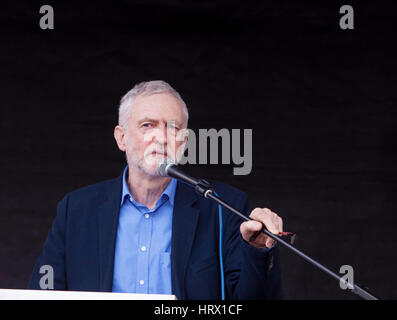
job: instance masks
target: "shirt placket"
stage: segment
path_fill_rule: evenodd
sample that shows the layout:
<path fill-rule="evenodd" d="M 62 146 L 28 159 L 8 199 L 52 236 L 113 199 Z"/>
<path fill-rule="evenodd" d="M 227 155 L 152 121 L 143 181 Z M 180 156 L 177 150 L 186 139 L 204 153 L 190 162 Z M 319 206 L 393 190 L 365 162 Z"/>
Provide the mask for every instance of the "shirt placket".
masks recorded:
<path fill-rule="evenodd" d="M 142 223 L 140 223 L 139 242 L 137 257 L 137 275 L 136 279 L 137 283 L 136 286 L 137 290 L 135 291 L 138 293 L 149 293 L 149 257 L 151 241 L 152 220 L 149 213 L 147 207 L 141 210 L 141 218 Z"/>

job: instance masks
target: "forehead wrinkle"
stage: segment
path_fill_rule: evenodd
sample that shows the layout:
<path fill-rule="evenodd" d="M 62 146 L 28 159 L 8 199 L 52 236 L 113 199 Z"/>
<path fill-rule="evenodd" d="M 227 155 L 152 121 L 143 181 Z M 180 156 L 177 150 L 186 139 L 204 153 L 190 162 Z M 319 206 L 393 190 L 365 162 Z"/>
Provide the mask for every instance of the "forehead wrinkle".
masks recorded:
<path fill-rule="evenodd" d="M 174 121 L 179 127 L 183 127 L 185 123 L 185 116 L 183 112 L 183 107 L 181 103 L 177 100 L 177 104 L 171 103 L 171 104 L 154 101 L 145 98 L 153 96 L 152 94 L 148 96 L 138 96 L 132 107 L 131 114 L 131 119 L 136 118 L 137 123 L 141 123 L 145 119 L 149 121 L 160 121 L 164 122 L 163 119 L 159 119 L 159 117 L 171 115 L 174 119 L 166 121 Z M 163 114 L 160 110 L 164 107 L 170 109 Z M 181 121 L 177 120 L 180 115 L 183 119 Z M 141 117 L 145 117 L 142 120 L 136 117 Z M 173 99 L 175 97 L 169 96 Z"/>

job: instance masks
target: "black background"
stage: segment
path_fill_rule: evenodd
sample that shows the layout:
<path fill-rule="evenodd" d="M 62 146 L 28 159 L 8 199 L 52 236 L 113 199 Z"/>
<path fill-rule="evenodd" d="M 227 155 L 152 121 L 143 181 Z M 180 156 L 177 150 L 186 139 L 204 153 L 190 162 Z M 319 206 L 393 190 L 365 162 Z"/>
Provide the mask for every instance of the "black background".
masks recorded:
<path fill-rule="evenodd" d="M 189 107 L 191 128 L 196 131 L 200 128 L 253 129 L 253 169 L 249 176 L 233 176 L 232 165 L 203 165 L 188 167 L 192 173 L 232 184 L 248 193 L 253 206 L 269 207 L 284 218 L 284 229 L 298 233 L 297 247 L 337 272 L 341 265 L 353 265 L 356 282 L 364 284 L 382 298 L 397 299 L 396 261 L 397 159 L 396 145 L 397 121 L 396 5 L 391 1 L 332 2 L 306 1 L 208 1 L 111 0 L 105 1 L 34 1 L 2 2 L 0 37 L 1 96 L 0 117 L 1 182 L 0 197 L 0 288 L 25 288 L 31 272 L 56 212 L 56 205 L 64 194 L 77 188 L 119 175 L 124 165 L 124 156 L 118 149 L 113 137 L 120 97 L 139 81 L 164 79 L 179 91 Z M 337 282 L 286 250 L 282 248 L 282 267 L 286 299 L 357 299 L 340 289 Z M 341 30 L 339 7 L 344 4 L 352 4 L 355 14 L 355 30 Z M 39 8 L 44 4 L 52 5 L 55 12 L 55 30 L 41 30 Z"/>

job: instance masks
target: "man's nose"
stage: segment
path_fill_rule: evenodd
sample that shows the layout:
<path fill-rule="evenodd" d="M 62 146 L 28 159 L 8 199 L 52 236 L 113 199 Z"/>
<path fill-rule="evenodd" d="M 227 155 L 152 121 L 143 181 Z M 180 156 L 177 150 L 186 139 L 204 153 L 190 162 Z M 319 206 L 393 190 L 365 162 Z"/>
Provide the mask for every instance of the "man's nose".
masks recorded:
<path fill-rule="evenodd" d="M 166 144 L 167 142 L 167 128 L 166 126 L 162 126 L 158 128 L 157 128 L 155 133 L 154 138 L 156 142 L 162 144 Z"/>

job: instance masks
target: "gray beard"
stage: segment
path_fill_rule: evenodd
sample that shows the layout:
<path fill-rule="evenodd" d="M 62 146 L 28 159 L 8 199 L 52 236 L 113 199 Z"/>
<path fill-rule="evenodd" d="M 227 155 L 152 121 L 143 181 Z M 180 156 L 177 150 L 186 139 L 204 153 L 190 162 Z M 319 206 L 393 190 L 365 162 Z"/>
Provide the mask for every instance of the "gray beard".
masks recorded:
<path fill-rule="evenodd" d="M 131 159 L 130 161 L 128 158 L 127 153 L 125 153 L 126 161 L 129 167 L 135 167 L 137 168 L 146 174 L 150 176 L 156 177 L 160 177 L 159 172 L 158 174 L 157 166 L 155 169 L 149 168 L 146 167 L 144 161 L 145 163 L 145 159 L 141 159 L 137 161 Z"/>

